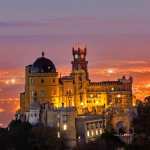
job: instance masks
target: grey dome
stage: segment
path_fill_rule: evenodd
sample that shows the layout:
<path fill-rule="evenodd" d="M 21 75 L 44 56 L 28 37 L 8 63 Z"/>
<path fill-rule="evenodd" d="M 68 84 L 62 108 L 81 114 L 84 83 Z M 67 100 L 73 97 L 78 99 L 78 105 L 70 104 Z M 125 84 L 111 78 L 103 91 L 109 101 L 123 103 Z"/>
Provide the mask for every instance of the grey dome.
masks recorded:
<path fill-rule="evenodd" d="M 52 61 L 47 58 L 44 57 L 44 53 L 42 53 L 42 57 L 37 58 L 37 59 L 33 64 L 31 68 L 31 72 L 34 73 L 56 73 L 56 69 L 55 66 Z"/>

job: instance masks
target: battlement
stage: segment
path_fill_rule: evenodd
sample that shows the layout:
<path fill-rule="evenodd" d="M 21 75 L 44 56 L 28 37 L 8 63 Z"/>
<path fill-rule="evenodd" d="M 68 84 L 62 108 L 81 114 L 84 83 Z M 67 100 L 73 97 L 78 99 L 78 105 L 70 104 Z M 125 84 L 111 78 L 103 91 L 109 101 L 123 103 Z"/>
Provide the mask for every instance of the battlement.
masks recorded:
<path fill-rule="evenodd" d="M 90 85 L 93 86 L 109 86 L 113 85 L 111 86 L 116 85 L 122 85 L 126 83 L 131 84 L 132 84 L 133 80 L 134 79 L 130 76 L 129 78 L 126 78 L 124 75 L 122 78 L 115 81 L 109 81 L 95 82 L 90 82 Z"/>
<path fill-rule="evenodd" d="M 84 48 L 78 47 L 77 49 L 73 47 L 72 50 L 73 55 L 79 54 L 82 55 L 80 54 L 84 55 L 82 54 L 86 55 L 87 53 L 87 48 L 85 46 Z"/>

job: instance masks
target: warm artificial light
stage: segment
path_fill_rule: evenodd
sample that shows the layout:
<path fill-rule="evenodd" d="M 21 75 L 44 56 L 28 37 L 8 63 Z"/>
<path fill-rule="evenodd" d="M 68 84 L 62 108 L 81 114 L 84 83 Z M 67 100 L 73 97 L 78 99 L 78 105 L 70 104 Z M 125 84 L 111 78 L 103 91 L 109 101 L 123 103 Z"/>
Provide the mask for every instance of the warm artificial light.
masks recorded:
<path fill-rule="evenodd" d="M 64 124 L 63 126 L 63 130 L 66 131 L 67 129 L 67 124 Z"/>
<path fill-rule="evenodd" d="M 119 98 L 122 96 L 119 94 L 116 96 Z"/>
<path fill-rule="evenodd" d="M 91 136 L 90 135 L 89 131 L 87 131 L 87 137 Z"/>

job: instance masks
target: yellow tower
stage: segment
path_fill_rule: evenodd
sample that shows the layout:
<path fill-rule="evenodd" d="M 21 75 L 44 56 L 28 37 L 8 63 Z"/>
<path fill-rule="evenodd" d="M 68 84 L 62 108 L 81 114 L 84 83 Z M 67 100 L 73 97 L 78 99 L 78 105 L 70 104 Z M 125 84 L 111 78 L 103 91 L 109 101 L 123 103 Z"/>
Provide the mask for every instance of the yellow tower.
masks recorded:
<path fill-rule="evenodd" d="M 21 101 L 20 103 L 22 111 L 28 111 L 31 102 L 36 101 L 40 103 L 45 103 L 49 102 L 52 105 L 57 107 L 60 103 L 59 94 L 59 83 L 58 74 L 56 71 L 55 65 L 54 65 L 52 61 L 48 59 L 44 56 L 44 52 L 42 52 L 42 56 L 38 58 L 37 59 L 33 64 L 26 67 L 25 87 L 25 92 L 20 94 L 22 95 L 20 97 Z"/>

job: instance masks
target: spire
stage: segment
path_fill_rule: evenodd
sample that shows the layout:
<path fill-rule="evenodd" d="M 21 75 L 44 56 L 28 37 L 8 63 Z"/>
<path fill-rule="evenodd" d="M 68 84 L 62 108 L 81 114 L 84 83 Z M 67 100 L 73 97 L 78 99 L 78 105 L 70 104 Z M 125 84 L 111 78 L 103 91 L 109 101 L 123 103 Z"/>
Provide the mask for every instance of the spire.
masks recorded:
<path fill-rule="evenodd" d="M 43 58 L 45 54 L 43 50 L 42 52 L 42 56 Z"/>

